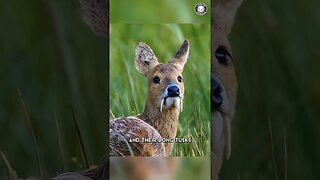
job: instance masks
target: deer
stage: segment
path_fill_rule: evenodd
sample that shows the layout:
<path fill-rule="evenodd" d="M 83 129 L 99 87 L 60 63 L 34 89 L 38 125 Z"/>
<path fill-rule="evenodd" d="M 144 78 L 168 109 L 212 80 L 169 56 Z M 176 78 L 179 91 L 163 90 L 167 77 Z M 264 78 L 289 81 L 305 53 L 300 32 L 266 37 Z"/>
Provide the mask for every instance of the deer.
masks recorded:
<path fill-rule="evenodd" d="M 136 69 L 148 79 L 148 87 L 145 108 L 143 113 L 133 116 L 113 119 L 110 121 L 109 140 L 110 140 L 109 151 L 111 156 L 126 156 L 130 155 L 130 149 L 135 156 L 169 156 L 173 148 L 173 143 L 169 142 L 160 142 L 164 139 L 171 139 L 176 137 L 179 113 L 183 110 L 184 86 L 184 81 L 182 77 L 182 73 L 189 54 L 189 42 L 185 40 L 172 59 L 169 60 L 167 64 L 159 63 L 157 58 L 150 47 L 146 44 L 142 42 L 138 43 L 135 48 L 135 52 L 134 61 Z M 130 142 L 131 139 L 143 139 L 151 138 L 154 142 Z"/>
<path fill-rule="evenodd" d="M 183 110 L 183 103 L 184 88 L 182 76 L 183 67 L 187 60 L 189 52 L 189 42 L 185 40 L 175 56 L 166 64 L 159 63 L 151 48 L 146 44 L 142 42 L 137 44 L 135 51 L 135 65 L 138 71 L 147 77 L 149 84 L 145 109 L 143 113 L 134 117 L 118 118 L 110 121 L 110 131 L 109 133 L 110 147 L 109 151 L 111 155 L 128 155 L 129 151 L 123 152 L 127 147 L 127 142 L 121 142 L 126 144 L 115 141 L 115 138 L 128 137 L 128 134 L 123 134 L 123 130 L 126 129 L 126 132 L 130 130 L 128 126 L 135 120 L 135 127 L 144 131 L 142 134 L 135 134 L 130 138 L 140 137 L 144 133 L 144 137 L 148 137 L 157 139 L 164 138 L 172 138 L 176 137 L 179 113 L 179 110 Z M 108 0 L 80 0 L 83 17 L 86 23 L 95 34 L 104 38 L 108 38 L 109 31 L 108 24 L 108 14 L 107 10 L 108 4 Z M 135 152 L 134 155 L 149 156 L 156 156 L 169 155 L 173 147 L 173 143 L 164 143 L 164 152 L 159 144 L 160 143 L 153 143 L 148 145 L 145 143 L 140 145 L 136 144 L 133 147 L 141 152 Z M 142 146 L 149 146 L 150 148 L 158 147 L 158 150 L 143 151 Z M 121 130 L 120 126 L 125 128 Z M 128 120 L 134 120 L 131 122 Z"/>
<path fill-rule="evenodd" d="M 182 45 L 175 55 L 168 63 L 164 64 L 159 63 L 151 48 L 145 43 L 138 43 L 135 49 L 135 65 L 139 72 L 143 74 L 148 80 L 148 89 L 145 109 L 142 113 L 135 116 L 131 116 L 109 120 L 109 155 L 112 156 L 109 164 L 109 158 L 105 158 L 103 162 L 95 168 L 91 168 L 80 172 L 70 172 L 64 173 L 52 178 L 56 180 L 69 179 L 81 179 L 85 180 L 96 179 L 109 179 L 109 175 L 115 174 L 109 171 L 116 163 L 120 162 L 120 166 L 125 170 L 125 174 L 132 179 L 154 179 L 154 171 L 161 175 L 166 171 L 168 176 L 172 176 L 174 171 L 179 163 L 176 159 L 162 158 L 148 159 L 139 156 L 149 156 L 164 157 L 169 155 L 173 147 L 172 143 L 155 142 L 151 143 L 129 143 L 125 138 L 134 139 L 137 137 L 149 137 L 152 139 L 171 138 L 176 136 L 178 119 L 180 113 L 183 109 L 184 87 L 183 80 L 181 75 L 189 53 L 189 41 L 184 41 Z M 109 0 L 79 0 L 83 18 L 93 33 L 103 38 L 108 39 L 109 32 L 108 19 L 108 14 Z M 166 170 L 159 171 L 159 167 L 154 167 L 154 160 L 158 164 L 164 163 Z M 135 160 L 127 157 L 121 158 L 123 156 L 130 156 L 135 155 Z M 135 169 L 140 169 L 142 163 L 143 171 Z M 133 133 L 126 137 L 130 131 Z M 169 178 L 160 178 L 164 180 Z"/>
<path fill-rule="evenodd" d="M 214 0 L 213 5 L 212 16 L 211 33 L 213 37 L 211 40 L 211 82 L 211 106 L 212 120 L 211 124 L 212 128 L 212 144 L 211 148 L 212 152 L 211 162 L 213 170 L 213 180 L 218 180 L 223 161 L 225 159 L 229 160 L 231 153 L 231 122 L 234 116 L 237 97 L 237 89 L 238 85 L 231 51 L 230 43 L 227 36 L 231 33 L 231 28 L 237 11 L 243 0 Z"/>

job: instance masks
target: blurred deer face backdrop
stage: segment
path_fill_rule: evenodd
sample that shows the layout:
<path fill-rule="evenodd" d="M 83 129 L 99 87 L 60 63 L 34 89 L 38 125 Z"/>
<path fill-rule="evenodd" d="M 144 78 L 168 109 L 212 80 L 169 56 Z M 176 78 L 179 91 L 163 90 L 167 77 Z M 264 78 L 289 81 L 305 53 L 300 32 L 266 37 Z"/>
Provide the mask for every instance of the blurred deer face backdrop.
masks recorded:
<path fill-rule="evenodd" d="M 213 143 L 212 148 L 213 153 L 212 158 L 213 173 L 214 179 L 218 179 L 218 177 L 221 167 L 224 158 L 229 159 L 231 152 L 231 121 L 234 115 L 237 93 L 237 84 L 230 44 L 228 40 L 228 36 L 231 31 L 231 27 L 237 10 L 243 0 L 214 0 L 212 14 L 213 21 L 211 31 L 213 38 L 212 38 L 211 61 L 212 70 L 211 75 L 211 90 L 212 124 L 212 139 Z"/>

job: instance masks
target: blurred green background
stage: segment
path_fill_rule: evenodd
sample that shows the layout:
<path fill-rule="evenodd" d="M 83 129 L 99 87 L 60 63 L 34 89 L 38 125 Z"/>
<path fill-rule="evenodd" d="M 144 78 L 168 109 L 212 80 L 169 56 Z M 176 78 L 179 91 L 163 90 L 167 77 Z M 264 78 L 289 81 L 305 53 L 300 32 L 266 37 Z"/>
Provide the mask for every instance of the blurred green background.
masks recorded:
<path fill-rule="evenodd" d="M 210 180 L 210 157 L 171 157 L 159 158 L 155 157 L 151 158 L 145 157 L 110 157 L 110 179 L 115 180 L 141 180 L 139 179 L 156 180 L 161 179 L 166 180 L 170 179 L 179 180 Z M 143 172 L 138 174 L 133 175 L 133 172 Z"/>
<path fill-rule="evenodd" d="M 77 171 L 85 168 L 72 112 L 72 106 L 77 116 L 89 164 L 97 164 L 106 151 L 106 122 L 108 110 L 107 85 L 107 45 L 106 40 L 95 36 L 83 22 L 78 1 L 65 1 L 61 0 L 49 1 L 38 0 L 22 1 L 11 1 L 1 2 L 0 9 L 0 19 L 1 23 L 0 36 L 0 149 L 6 156 L 12 166 L 20 177 L 39 176 L 38 169 L 38 164 L 31 134 L 17 90 L 21 90 L 27 112 L 30 117 L 32 126 L 37 140 L 40 154 L 40 160 L 45 177 L 50 177 L 64 171 Z M 4 179 L 5 171 L 5 164 L 0 157 L 0 179 Z M 59 122 L 60 132 L 56 131 L 56 122 Z M 62 157 L 59 148 L 58 133 L 60 138 Z M 54 112 L 56 111 L 57 119 Z"/>
<path fill-rule="evenodd" d="M 230 39 L 232 46 L 239 86 L 238 100 L 235 117 L 232 125 L 233 129 L 232 155 L 230 160 L 224 162 L 221 179 L 261 180 L 280 179 L 300 180 L 305 179 L 320 179 L 319 163 L 320 159 L 320 133 L 319 129 L 320 125 L 320 39 L 320 2 L 316 0 L 302 1 L 276 0 L 258 1 L 246 0 L 240 7 Z M 271 143 L 271 131 L 273 143 Z"/>
<path fill-rule="evenodd" d="M 210 24 L 121 24 L 117 23 L 110 26 L 110 89 L 110 118 L 134 115 L 143 112 L 145 105 L 147 86 L 147 79 L 136 70 L 134 63 L 134 51 L 135 45 L 139 42 L 144 42 L 150 46 L 160 62 L 165 63 L 171 59 L 182 44 L 185 39 L 189 39 L 190 47 L 189 57 L 184 69 L 183 74 L 185 89 L 183 112 L 180 113 L 177 137 L 183 137 L 187 138 L 192 137 L 193 141 L 191 144 L 185 143 L 175 144 L 172 154 L 172 156 L 208 156 L 210 151 L 210 98 L 210 89 L 209 85 L 210 71 Z"/>
<path fill-rule="evenodd" d="M 151 0 L 153 1 L 145 0 L 136 0 L 132 1 L 124 0 L 110 0 L 110 22 L 113 23 L 188 23 L 210 23 L 210 0 L 204 0 L 200 1 L 196 0 L 173 0 Z M 199 2 L 202 2 L 206 4 L 208 9 L 208 12 L 202 16 L 197 15 L 194 10 L 195 5 Z"/>
<path fill-rule="evenodd" d="M 57 0 L 48 2 L 41 0 L 19 1 L 15 0 L 0 3 L 0 19 L 2 23 L 0 33 L 0 149 L 4 152 L 10 163 L 20 176 L 25 177 L 38 174 L 38 164 L 30 133 L 17 90 L 20 89 L 38 141 L 41 159 L 46 177 L 62 172 L 61 164 L 63 159 L 63 171 L 75 171 L 83 168 L 81 150 L 72 116 L 71 105 L 77 114 L 88 157 L 90 163 L 97 163 L 105 151 L 105 120 L 108 109 L 107 86 L 107 46 L 105 40 L 97 37 L 86 27 L 81 19 L 78 2 Z M 318 164 L 320 158 L 319 129 L 320 85 L 319 80 L 320 54 L 319 39 L 320 25 L 320 6 L 318 0 L 301 1 L 277 0 L 263 1 L 247 1 L 240 7 L 231 38 L 239 85 L 239 92 L 236 116 L 233 122 L 233 146 L 231 159 L 224 162 L 221 179 L 285 179 L 285 171 L 287 167 L 287 179 L 320 179 Z M 172 56 L 182 42 L 179 38 L 163 39 L 153 34 L 159 40 L 139 39 L 150 45 L 161 61 Z M 122 47 L 132 55 L 121 53 L 132 65 L 127 68 L 141 80 L 142 85 L 147 83 L 133 67 L 133 50 L 135 42 L 131 39 L 130 44 Z M 60 157 L 54 112 L 55 108 L 60 126 L 63 158 Z M 185 79 L 195 81 L 189 71 L 198 64 L 191 65 L 191 57 L 185 68 L 190 68 L 188 73 L 184 73 Z M 5 165 L 1 159 L 0 164 L 0 179 L 4 179 Z M 143 100 L 136 100 L 140 103 L 138 111 L 143 109 Z M 161 44 L 166 44 L 171 47 L 160 48 Z M 271 143 L 270 128 L 272 131 L 273 149 Z M 186 108 L 181 115 L 187 117 Z M 192 95 L 187 88 L 188 95 Z"/>

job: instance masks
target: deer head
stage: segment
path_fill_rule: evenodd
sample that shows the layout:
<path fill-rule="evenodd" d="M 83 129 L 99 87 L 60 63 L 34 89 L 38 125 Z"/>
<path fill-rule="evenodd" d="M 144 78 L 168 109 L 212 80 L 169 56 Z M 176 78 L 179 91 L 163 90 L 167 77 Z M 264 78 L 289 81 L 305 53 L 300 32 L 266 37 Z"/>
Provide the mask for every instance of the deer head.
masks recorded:
<path fill-rule="evenodd" d="M 160 134 L 162 138 L 175 138 L 177 130 L 179 113 L 183 110 L 184 84 L 182 73 L 189 54 L 189 43 L 186 39 L 173 58 L 168 63 L 164 64 L 158 62 L 157 58 L 150 47 L 144 43 L 138 43 L 135 49 L 135 65 L 139 72 L 147 77 L 148 81 L 148 87 L 146 104 L 144 112 L 140 115 L 138 117 L 145 121 L 155 128 Z M 165 149 L 166 155 L 169 155 L 173 147 L 173 143 L 165 143 Z"/>
<path fill-rule="evenodd" d="M 242 1 L 243 0 L 213 0 L 212 23 L 211 33 L 213 34 L 211 52 L 211 65 L 212 69 L 211 74 L 211 97 L 212 119 L 212 137 L 213 167 L 214 179 L 218 179 L 218 175 L 223 161 L 224 156 L 227 160 L 230 156 L 231 152 L 231 121 L 234 115 L 237 92 L 237 81 L 233 63 L 233 59 L 230 44 L 228 38 L 234 19 L 236 12 Z"/>
<path fill-rule="evenodd" d="M 148 80 L 148 91 L 147 95 L 146 108 L 153 108 L 154 113 L 156 113 L 176 109 L 182 111 L 183 107 L 182 103 L 184 95 L 184 84 L 182 74 L 183 69 L 188 57 L 189 49 L 189 44 L 187 40 L 185 40 L 180 48 L 177 52 L 175 56 L 169 62 L 165 64 L 159 63 L 157 58 L 150 47 L 146 43 L 141 42 L 136 45 L 135 52 L 135 65 L 138 71 L 142 74 L 146 76 Z"/>

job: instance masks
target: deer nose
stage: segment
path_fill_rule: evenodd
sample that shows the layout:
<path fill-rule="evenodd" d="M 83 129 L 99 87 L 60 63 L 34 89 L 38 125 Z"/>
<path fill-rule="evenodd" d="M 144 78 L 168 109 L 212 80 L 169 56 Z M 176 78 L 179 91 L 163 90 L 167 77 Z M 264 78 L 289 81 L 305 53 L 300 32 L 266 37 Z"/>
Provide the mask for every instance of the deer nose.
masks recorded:
<path fill-rule="evenodd" d="M 216 109 L 220 107 L 223 101 L 221 94 L 222 89 L 220 84 L 215 79 L 211 77 L 211 90 L 212 92 L 211 97 L 212 105 L 213 109 Z"/>
<path fill-rule="evenodd" d="M 172 85 L 167 88 L 169 98 L 170 97 L 178 97 L 180 95 L 180 91 L 179 87 L 175 85 Z"/>

